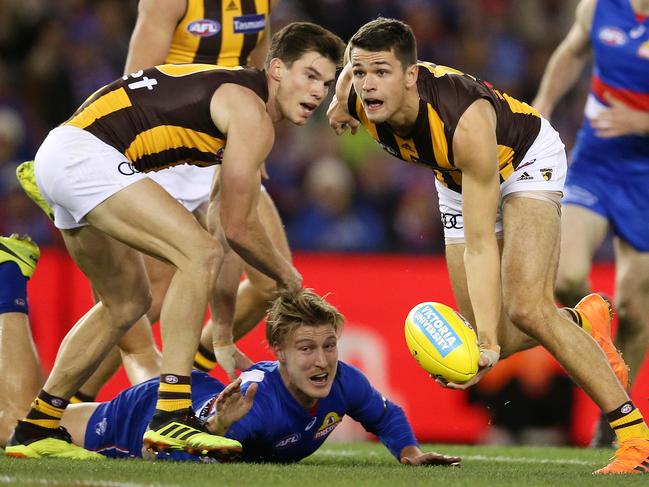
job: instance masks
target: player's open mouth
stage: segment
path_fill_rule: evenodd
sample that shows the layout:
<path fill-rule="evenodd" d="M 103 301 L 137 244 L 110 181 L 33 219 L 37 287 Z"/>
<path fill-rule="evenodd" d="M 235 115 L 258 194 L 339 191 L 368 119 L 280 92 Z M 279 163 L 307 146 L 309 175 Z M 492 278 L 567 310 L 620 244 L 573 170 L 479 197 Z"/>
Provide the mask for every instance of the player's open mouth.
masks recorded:
<path fill-rule="evenodd" d="M 383 101 L 377 99 L 369 98 L 364 100 L 364 103 L 366 107 L 369 111 L 375 111 L 380 109 L 383 105 Z"/>
<path fill-rule="evenodd" d="M 329 374 L 327 373 L 322 373 L 320 374 L 314 375 L 309 377 L 309 380 L 317 385 L 326 385 Z"/>
<path fill-rule="evenodd" d="M 317 107 L 319 105 L 312 103 L 300 103 L 300 105 L 305 113 L 306 111 L 307 116 L 310 116 Z"/>

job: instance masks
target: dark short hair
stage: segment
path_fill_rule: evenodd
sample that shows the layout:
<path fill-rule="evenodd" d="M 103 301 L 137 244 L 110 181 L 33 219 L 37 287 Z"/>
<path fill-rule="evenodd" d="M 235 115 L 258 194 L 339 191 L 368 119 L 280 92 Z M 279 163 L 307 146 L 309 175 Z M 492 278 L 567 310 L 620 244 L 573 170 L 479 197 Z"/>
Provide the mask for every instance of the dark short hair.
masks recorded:
<path fill-rule="evenodd" d="M 289 67 L 307 52 L 317 52 L 339 66 L 342 62 L 345 45 L 341 38 L 321 26 L 308 22 L 292 22 L 273 35 L 268 53 L 265 62 L 266 69 L 273 58 L 279 58 Z"/>
<path fill-rule="evenodd" d="M 400 61 L 404 70 L 409 66 L 417 62 L 417 54 L 416 41 L 413 33 L 410 27 L 404 22 L 394 19 L 380 17 L 363 25 L 352 37 L 349 42 L 352 48 L 356 47 L 370 52 L 393 51 L 398 60 Z"/>
<path fill-rule="evenodd" d="M 266 328 L 266 338 L 269 346 L 281 345 L 286 337 L 300 326 L 315 326 L 332 325 L 337 335 L 341 330 L 345 321 L 342 315 L 336 308 L 310 289 L 302 289 L 295 293 L 282 292 L 273 302 L 268 313 Z"/>

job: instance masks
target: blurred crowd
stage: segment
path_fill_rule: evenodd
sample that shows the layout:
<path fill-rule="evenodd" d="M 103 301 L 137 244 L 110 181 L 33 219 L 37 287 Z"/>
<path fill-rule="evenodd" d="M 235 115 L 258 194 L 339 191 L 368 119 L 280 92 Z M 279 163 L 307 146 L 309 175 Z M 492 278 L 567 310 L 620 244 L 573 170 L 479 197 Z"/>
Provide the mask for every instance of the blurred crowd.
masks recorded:
<path fill-rule="evenodd" d="M 91 92 L 121 75 L 137 7 L 136 0 L 1 0 L 0 5 L 0 234 L 15 232 L 31 234 L 39 244 L 61 245 L 60 238 L 45 216 L 22 193 L 14 178 L 15 166 L 23 160 L 32 159 L 47 131 L 67 119 Z M 293 249 L 331 251 L 393 251 L 415 253 L 437 253 L 444 249 L 432 171 L 403 163 L 385 154 L 364 133 L 336 137 L 325 123 L 324 110 L 298 134 L 288 123 L 281 126 L 267 166 L 270 179 L 264 182 L 281 212 Z M 309 20 L 322 24 L 347 40 L 361 24 L 380 15 L 400 18 L 411 25 L 417 38 L 420 59 L 449 65 L 491 82 L 499 89 L 528 102 L 534 97 L 545 63 L 573 21 L 576 0 L 282 0 L 271 17 L 274 31 L 293 20 Z M 579 87 L 558 106 L 553 122 L 570 150 L 580 121 L 589 79 L 585 73 Z"/>

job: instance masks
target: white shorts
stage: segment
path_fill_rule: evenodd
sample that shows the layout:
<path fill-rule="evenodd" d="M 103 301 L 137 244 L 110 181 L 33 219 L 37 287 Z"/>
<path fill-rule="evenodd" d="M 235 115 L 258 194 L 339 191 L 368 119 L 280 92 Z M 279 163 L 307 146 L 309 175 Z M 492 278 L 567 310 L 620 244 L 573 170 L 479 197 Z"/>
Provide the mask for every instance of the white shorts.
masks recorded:
<path fill-rule="evenodd" d="M 159 184 L 189 211 L 193 212 L 203 204 L 209 201 L 212 180 L 216 166 L 201 167 L 188 164 L 184 164 L 155 172 L 151 172 L 147 174 L 148 176 Z"/>
<path fill-rule="evenodd" d="M 208 203 L 211 191 L 211 186 L 216 168 L 221 166 L 216 165 L 207 167 L 202 167 L 186 164 L 184 164 L 155 172 L 151 172 L 146 175 L 159 184 L 189 211 L 193 212 L 202 205 Z M 265 187 L 261 184 L 261 191 L 265 191 Z"/>
<path fill-rule="evenodd" d="M 128 186 L 146 177 L 143 173 L 136 172 L 123 154 L 86 131 L 72 126 L 60 126 L 50 132 L 36 154 L 34 165 L 36 182 L 41 192 L 54 211 L 55 224 L 58 229 L 70 229 L 88 225 L 84 217 L 92 210 L 111 196 Z"/>
<path fill-rule="evenodd" d="M 502 203 L 506 196 L 520 192 L 563 192 L 567 169 L 567 162 L 564 145 L 561 140 L 558 133 L 547 120 L 541 118 L 541 126 L 538 136 L 524 157 L 518 167 L 500 187 L 500 204 L 497 211 L 495 233 L 502 235 Z M 435 183 L 438 194 L 440 215 L 442 222 L 446 244 L 464 242 L 464 232 L 462 210 L 462 195 L 445 187 L 436 178 Z"/>

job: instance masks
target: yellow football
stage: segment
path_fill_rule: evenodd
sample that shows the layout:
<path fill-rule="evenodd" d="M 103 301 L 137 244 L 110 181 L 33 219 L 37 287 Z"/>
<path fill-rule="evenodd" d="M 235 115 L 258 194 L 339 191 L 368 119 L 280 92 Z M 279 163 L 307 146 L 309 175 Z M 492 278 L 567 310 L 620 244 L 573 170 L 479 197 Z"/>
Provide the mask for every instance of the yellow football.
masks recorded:
<path fill-rule="evenodd" d="M 446 305 L 434 302 L 425 302 L 417 305 L 410 311 L 405 321 L 405 337 L 411 354 L 421 367 L 433 376 L 441 378 L 449 382 L 462 383 L 469 381 L 478 371 L 479 348 L 477 337 L 473 328 L 458 312 Z"/>

